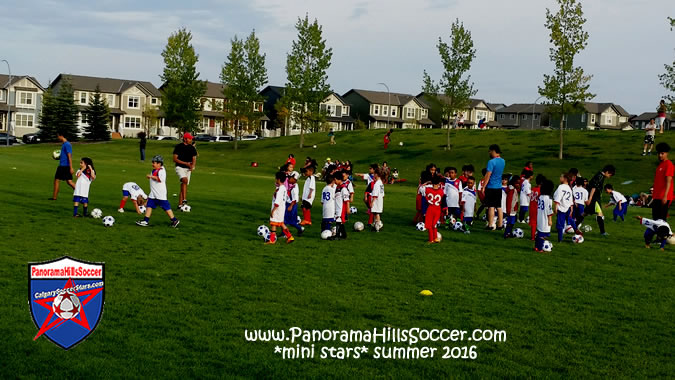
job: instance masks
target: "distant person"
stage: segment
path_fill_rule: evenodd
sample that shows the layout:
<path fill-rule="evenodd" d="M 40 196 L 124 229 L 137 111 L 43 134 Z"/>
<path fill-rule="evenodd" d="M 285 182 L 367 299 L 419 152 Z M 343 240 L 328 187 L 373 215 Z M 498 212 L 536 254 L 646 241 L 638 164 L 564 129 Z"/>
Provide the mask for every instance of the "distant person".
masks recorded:
<path fill-rule="evenodd" d="M 645 131 L 644 144 L 643 149 L 642 156 L 650 155 L 654 144 L 655 138 L 655 132 L 657 127 L 655 123 L 655 119 L 651 118 L 649 122 L 645 127 Z"/>
<path fill-rule="evenodd" d="M 386 150 L 391 141 L 391 134 L 393 133 L 393 129 L 389 129 L 389 130 L 384 136 L 384 149 Z"/>
<path fill-rule="evenodd" d="M 335 139 L 335 134 L 332 128 L 329 131 L 328 136 L 330 139 L 330 145 L 334 145 L 336 144 Z"/>
<path fill-rule="evenodd" d="M 609 236 L 605 230 L 604 221 L 604 217 L 601 205 L 601 194 L 603 191 L 604 180 L 615 175 L 615 167 L 612 165 L 606 165 L 603 169 L 594 175 L 589 182 L 587 186 L 589 193 L 584 213 L 580 219 L 579 224 L 583 222 L 584 218 L 588 216 L 597 214 L 596 219 L 602 236 Z"/>
<path fill-rule="evenodd" d="M 657 111 L 658 114 L 656 120 L 656 125 L 659 129 L 659 133 L 663 134 L 664 128 L 664 124 L 666 116 L 667 108 L 667 107 L 664 100 L 662 99 L 659 104 Z"/>
<path fill-rule="evenodd" d="M 286 164 L 290 164 L 289 163 L 293 165 L 294 168 L 296 164 L 296 160 L 293 154 L 289 154 L 288 158 L 286 162 Z M 309 156 L 308 159 L 310 159 Z"/>
<path fill-rule="evenodd" d="M 187 188 L 190 182 L 191 173 L 195 168 L 197 156 L 197 149 L 192 145 L 193 137 L 190 133 L 185 133 L 183 136 L 183 142 L 176 145 L 173 152 L 173 160 L 176 165 L 175 170 L 180 180 L 179 208 L 183 204 L 187 204 Z"/>
<path fill-rule="evenodd" d="M 56 200 L 59 192 L 60 181 L 66 181 L 69 186 L 74 190 L 75 189 L 75 185 L 73 181 L 73 174 L 74 172 L 72 164 L 72 146 L 61 133 L 57 133 L 57 137 L 62 143 L 59 159 L 59 165 L 57 168 L 54 179 L 53 192 L 53 196 L 48 200 Z"/>
<path fill-rule="evenodd" d="M 502 203 L 502 177 L 505 166 L 505 161 L 501 156 L 501 152 L 500 147 L 496 144 L 492 144 L 489 148 L 490 161 L 488 161 L 486 173 L 482 180 L 482 186 L 485 190 L 485 205 L 488 209 L 487 214 L 487 218 L 488 224 L 487 229 L 494 230 L 503 226 L 503 211 L 501 207 Z M 495 227 L 494 220 L 496 208 L 498 213 L 498 222 Z"/>
<path fill-rule="evenodd" d="M 139 137 L 140 159 L 143 163 L 145 159 L 145 153 L 146 145 L 147 141 L 145 132 L 139 132 L 137 136 Z"/>
<path fill-rule="evenodd" d="M 666 220 L 668 215 L 668 211 L 675 197 L 674 192 L 673 176 L 675 175 L 675 166 L 668 158 L 670 147 L 667 143 L 663 142 L 656 145 L 656 149 L 658 156 L 660 162 L 655 172 L 651 205 L 652 209 L 652 219 L 657 220 Z"/>

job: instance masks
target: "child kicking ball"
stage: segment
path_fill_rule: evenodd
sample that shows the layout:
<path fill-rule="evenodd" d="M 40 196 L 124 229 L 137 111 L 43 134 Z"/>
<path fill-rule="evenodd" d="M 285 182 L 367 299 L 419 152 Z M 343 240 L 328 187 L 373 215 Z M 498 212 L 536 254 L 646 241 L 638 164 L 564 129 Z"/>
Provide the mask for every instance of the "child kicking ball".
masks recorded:
<path fill-rule="evenodd" d="M 123 197 L 120 203 L 119 207 L 118 212 L 123 213 L 125 205 L 128 199 L 132 201 L 136 211 L 139 214 L 143 214 L 139 206 L 143 206 L 146 204 L 148 197 L 145 193 L 140 186 L 133 182 L 128 182 L 123 185 L 122 191 Z"/>
<path fill-rule="evenodd" d="M 167 199 L 166 176 L 166 171 L 163 165 L 163 159 L 161 155 L 155 155 L 152 160 L 152 173 L 147 175 L 150 183 L 150 194 L 148 198 L 147 207 L 144 219 L 136 222 L 137 226 L 147 227 L 153 210 L 158 206 L 164 210 L 171 220 L 171 227 L 176 228 L 180 222 L 173 214 L 170 204 Z"/>

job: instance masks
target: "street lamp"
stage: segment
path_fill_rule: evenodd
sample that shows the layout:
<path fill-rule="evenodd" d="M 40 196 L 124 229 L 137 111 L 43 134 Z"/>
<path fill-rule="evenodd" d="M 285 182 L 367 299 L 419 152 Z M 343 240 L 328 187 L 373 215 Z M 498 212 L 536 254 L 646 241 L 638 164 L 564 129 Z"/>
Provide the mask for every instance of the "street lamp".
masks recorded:
<path fill-rule="evenodd" d="M 537 98 L 533 104 L 533 110 L 532 115 L 531 128 L 533 131 L 534 125 L 534 119 L 535 111 L 535 107 L 537 103 L 543 96 L 541 96 Z M 541 124 L 541 120 L 540 118 L 540 122 Z"/>
<path fill-rule="evenodd" d="M 383 85 L 387 90 L 388 94 L 388 103 L 387 122 L 387 130 L 391 129 L 390 128 L 390 117 L 391 109 L 390 92 L 389 87 L 384 83 L 380 82 L 379 85 Z"/>
<path fill-rule="evenodd" d="M 11 69 L 8 61 L 3 59 L 4 60 L 1 61 L 6 63 L 8 68 L 9 78 L 7 86 L 7 100 L 6 98 L 7 106 L 7 115 L 6 136 L 6 145 L 9 146 L 11 118 L 10 99 L 10 88 L 12 80 L 12 78 Z"/>

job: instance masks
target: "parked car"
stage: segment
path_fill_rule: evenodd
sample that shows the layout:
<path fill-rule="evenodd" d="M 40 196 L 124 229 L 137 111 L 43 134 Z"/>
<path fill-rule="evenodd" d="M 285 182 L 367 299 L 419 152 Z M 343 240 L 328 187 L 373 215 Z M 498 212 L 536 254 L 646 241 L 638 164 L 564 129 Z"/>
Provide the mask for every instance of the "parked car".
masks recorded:
<path fill-rule="evenodd" d="M 168 140 L 179 140 L 175 137 L 171 136 L 154 136 L 149 139 L 154 140 L 163 141 Z"/>
<path fill-rule="evenodd" d="M 8 137 L 7 138 L 7 133 L 0 133 L 0 145 L 7 145 L 7 141 Z M 12 145 L 18 142 L 15 136 L 10 135 L 9 138 L 9 145 Z"/>
<path fill-rule="evenodd" d="M 23 143 L 28 144 L 32 144 L 41 142 L 41 140 L 38 134 L 36 133 L 29 133 L 31 134 L 26 134 L 22 136 L 22 139 Z"/>
<path fill-rule="evenodd" d="M 240 135 L 240 140 L 244 141 L 248 141 L 257 140 L 259 139 L 257 135 L 242 135 L 241 137 Z"/>
<path fill-rule="evenodd" d="M 234 141 L 234 138 L 232 136 L 226 135 L 223 135 L 219 136 L 212 136 L 210 142 L 230 142 Z"/>
<path fill-rule="evenodd" d="M 197 134 L 194 139 L 195 141 L 202 142 L 209 142 L 213 136 L 206 134 Z"/>

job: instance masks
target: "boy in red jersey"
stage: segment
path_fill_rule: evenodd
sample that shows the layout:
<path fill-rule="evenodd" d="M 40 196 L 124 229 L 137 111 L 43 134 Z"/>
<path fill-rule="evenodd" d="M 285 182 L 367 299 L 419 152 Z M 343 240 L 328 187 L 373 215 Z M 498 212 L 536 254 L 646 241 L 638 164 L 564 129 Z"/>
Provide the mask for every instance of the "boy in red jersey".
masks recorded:
<path fill-rule="evenodd" d="M 425 190 L 425 199 L 427 200 L 428 204 L 425 217 L 425 226 L 429 234 L 429 244 L 440 243 L 438 236 L 437 224 L 441 216 L 441 202 L 444 196 L 444 192 L 441 186 L 442 177 L 438 176 L 434 176 L 432 179 L 432 187 Z"/>

